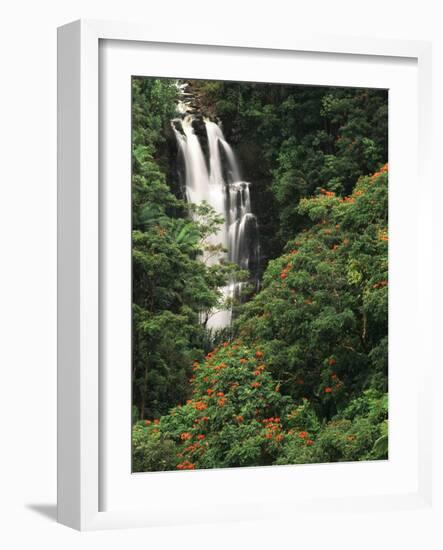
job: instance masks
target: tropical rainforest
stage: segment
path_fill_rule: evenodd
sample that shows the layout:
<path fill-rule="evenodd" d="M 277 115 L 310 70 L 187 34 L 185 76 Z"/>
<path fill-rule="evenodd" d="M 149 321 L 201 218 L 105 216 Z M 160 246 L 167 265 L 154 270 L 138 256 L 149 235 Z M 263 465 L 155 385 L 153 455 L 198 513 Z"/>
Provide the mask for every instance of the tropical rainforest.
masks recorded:
<path fill-rule="evenodd" d="M 388 98 L 387 90 L 218 81 L 132 78 L 132 183 L 133 353 L 132 463 L 134 472 L 387 459 L 388 453 Z M 194 163 L 187 164 L 179 144 L 192 145 L 213 174 L 208 156 L 220 153 L 221 181 L 234 188 L 226 167 L 234 159 L 249 186 L 236 184 L 247 224 L 254 220 L 260 250 L 248 265 L 234 260 L 217 239 L 227 221 L 208 201 L 196 203 L 190 201 L 189 179 L 196 176 Z M 229 322 L 223 326 L 210 325 L 211 314 L 229 309 Z M 217 153 L 210 151 L 209 129 L 215 133 Z M 223 292 L 235 280 L 236 293 Z"/>

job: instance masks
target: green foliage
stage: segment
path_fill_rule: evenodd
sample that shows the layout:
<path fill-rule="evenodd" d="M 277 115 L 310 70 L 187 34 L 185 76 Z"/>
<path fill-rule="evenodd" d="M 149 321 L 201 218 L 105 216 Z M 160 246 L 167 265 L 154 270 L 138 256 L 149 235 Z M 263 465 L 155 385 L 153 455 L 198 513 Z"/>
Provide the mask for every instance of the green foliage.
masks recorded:
<path fill-rule="evenodd" d="M 184 405 L 173 408 L 169 414 L 153 421 L 139 422 L 133 429 L 135 471 L 178 469 L 212 468 L 282 464 L 329 462 L 387 458 L 386 432 L 387 398 L 374 390 L 368 390 L 327 423 L 322 422 L 307 399 L 303 399 L 298 406 L 280 392 L 280 386 L 269 373 L 262 351 L 254 351 L 237 341 L 230 345 L 225 343 L 208 355 L 203 363 L 193 363 L 192 396 Z"/>
<path fill-rule="evenodd" d="M 251 181 L 252 202 L 259 221 L 264 262 L 260 288 L 247 303 L 233 303 L 235 324 L 215 333 L 205 328 L 212 311 L 225 306 L 220 288 L 233 276 L 247 280 L 247 274 L 228 262 L 212 262 L 223 250 L 210 242 L 223 220 L 207 204 L 191 205 L 182 200 L 176 172 L 176 147 L 169 123 L 174 116 L 177 90 L 174 80 L 133 78 L 132 190 L 133 208 L 133 471 L 144 471 L 386 459 L 388 455 L 388 190 L 387 157 L 387 91 L 227 82 L 191 81 L 206 114 L 221 117 L 228 141 L 234 145 L 245 174 Z"/>
<path fill-rule="evenodd" d="M 320 415 L 329 419 L 340 411 L 348 402 L 370 386 L 382 392 L 387 390 L 387 334 L 388 290 L 387 271 L 388 267 L 387 224 L 387 173 L 384 167 L 381 172 L 371 177 L 361 178 L 351 195 L 342 199 L 325 189 L 318 195 L 301 201 L 299 210 L 313 221 L 313 225 L 288 243 L 285 254 L 270 263 L 264 275 L 262 291 L 243 308 L 243 312 L 237 321 L 238 332 L 246 341 L 259 342 L 270 357 L 269 366 L 274 376 L 281 380 L 283 391 L 297 400 L 303 397 L 309 398 Z"/>
<path fill-rule="evenodd" d="M 267 257 L 275 257 L 288 239 L 292 239 L 296 231 L 303 228 L 305 219 L 297 209 L 300 198 L 311 195 L 319 186 L 343 195 L 350 193 L 360 175 L 371 173 L 387 160 L 388 128 L 387 91 L 379 90 L 282 85 L 274 86 L 237 82 L 219 82 L 210 89 L 208 102 L 215 103 L 215 110 L 222 120 L 228 140 L 235 144 L 245 171 L 254 185 L 252 189 L 255 208 L 260 220 L 263 250 Z M 200 88 L 204 96 L 206 87 Z"/>
<path fill-rule="evenodd" d="M 157 471 L 166 471 L 175 469 L 177 464 L 176 450 L 174 442 L 164 438 L 158 433 L 156 433 L 152 430 L 149 431 L 144 423 L 138 423 L 133 427 L 132 436 L 133 453 L 132 456 L 132 468 L 134 472 Z"/>
<path fill-rule="evenodd" d="M 222 221 L 208 205 L 190 206 L 172 193 L 174 186 L 166 180 L 166 174 L 171 173 L 169 151 L 166 140 L 170 121 L 175 111 L 176 87 L 173 81 L 156 79 L 133 79 L 132 192 L 133 218 L 132 248 L 133 254 L 133 399 L 138 417 L 143 419 L 166 413 L 170 407 L 185 400 L 189 390 L 187 382 L 192 361 L 202 357 L 209 343 L 205 338 L 205 330 L 199 319 L 221 302 L 219 287 L 225 284 L 231 266 L 207 266 L 198 259 L 208 247 L 206 241 L 218 228 Z"/>

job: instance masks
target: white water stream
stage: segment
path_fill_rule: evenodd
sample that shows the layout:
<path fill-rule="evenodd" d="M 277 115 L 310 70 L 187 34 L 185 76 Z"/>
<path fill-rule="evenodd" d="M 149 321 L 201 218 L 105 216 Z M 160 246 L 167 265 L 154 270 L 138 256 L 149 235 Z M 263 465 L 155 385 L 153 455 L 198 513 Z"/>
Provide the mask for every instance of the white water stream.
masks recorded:
<path fill-rule="evenodd" d="M 202 259 L 209 264 L 225 260 L 237 263 L 242 269 L 249 270 L 253 261 L 257 266 L 259 251 L 257 220 L 251 209 L 250 184 L 242 180 L 234 152 L 227 142 L 219 125 L 208 119 L 204 119 L 207 139 L 209 160 L 207 164 L 200 141 L 193 126 L 195 119 L 186 97 L 190 95 L 185 93 L 183 85 L 181 88 L 182 98 L 177 107 L 180 117 L 172 121 L 172 127 L 184 159 L 186 198 L 190 203 L 199 204 L 205 200 L 217 213 L 223 216 L 225 222 L 220 228 L 217 234 L 211 237 L 210 244 L 222 246 L 227 252 L 220 255 L 207 255 Z M 206 327 L 216 329 L 230 325 L 232 314 L 231 308 L 211 312 Z M 221 289 L 225 298 L 234 298 L 240 295 L 244 283 L 232 279 L 227 286 Z"/>

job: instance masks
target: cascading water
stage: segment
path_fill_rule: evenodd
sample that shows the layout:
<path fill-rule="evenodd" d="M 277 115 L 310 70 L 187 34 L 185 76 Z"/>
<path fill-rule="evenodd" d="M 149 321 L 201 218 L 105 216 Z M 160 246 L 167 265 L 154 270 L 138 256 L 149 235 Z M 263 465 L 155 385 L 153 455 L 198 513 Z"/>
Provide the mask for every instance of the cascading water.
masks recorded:
<path fill-rule="evenodd" d="M 199 138 L 195 132 L 193 124 L 197 118 L 191 106 L 192 95 L 184 92 L 186 85 L 179 86 L 182 98 L 176 108 L 180 116 L 171 122 L 184 162 L 186 198 L 190 203 L 199 204 L 206 201 L 225 221 L 217 233 L 211 237 L 210 245 L 219 245 L 228 252 L 216 255 L 205 255 L 203 260 L 210 264 L 226 259 L 237 264 L 240 268 L 246 270 L 257 269 L 260 251 L 259 246 L 257 220 L 251 209 L 250 184 L 242 180 L 234 152 L 227 142 L 219 125 L 207 118 L 203 119 L 207 137 L 209 170 Z M 208 328 L 216 329 L 228 326 L 232 319 L 232 307 L 211 312 L 206 323 Z M 239 298 L 245 283 L 238 281 L 233 277 L 227 286 L 221 289 L 224 299 Z"/>

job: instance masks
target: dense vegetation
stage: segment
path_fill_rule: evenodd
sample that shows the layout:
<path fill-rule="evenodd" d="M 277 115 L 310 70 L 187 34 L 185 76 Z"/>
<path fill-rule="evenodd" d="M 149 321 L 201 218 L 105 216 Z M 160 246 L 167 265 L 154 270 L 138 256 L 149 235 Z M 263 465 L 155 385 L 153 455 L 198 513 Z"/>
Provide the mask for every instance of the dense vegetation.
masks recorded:
<path fill-rule="evenodd" d="M 199 206 L 199 217 L 190 218 L 190 206 L 184 202 L 176 169 L 176 147 L 170 128 L 177 98 L 175 83 L 166 79 L 133 79 L 133 470 L 140 471 L 376 459 L 387 457 L 388 246 L 387 95 L 386 91 L 216 82 L 192 82 L 207 113 L 222 118 L 226 137 L 235 147 L 247 178 L 253 182 L 253 199 L 260 226 L 264 270 L 260 291 L 239 308 L 232 329 L 220 335 L 208 334 L 200 318 L 220 302 L 220 286 L 228 279 L 229 265 L 208 266 L 200 260 L 210 234 L 216 232 L 221 221 L 207 206 Z"/>

